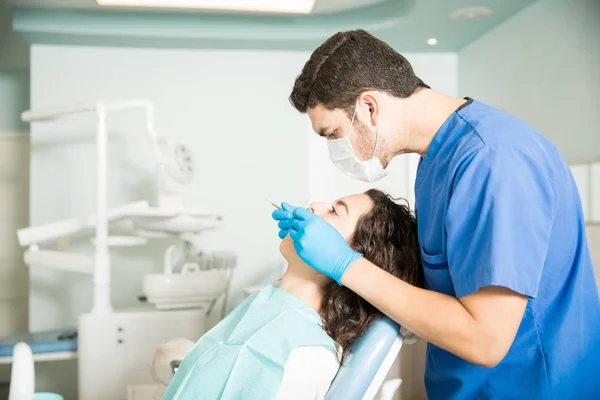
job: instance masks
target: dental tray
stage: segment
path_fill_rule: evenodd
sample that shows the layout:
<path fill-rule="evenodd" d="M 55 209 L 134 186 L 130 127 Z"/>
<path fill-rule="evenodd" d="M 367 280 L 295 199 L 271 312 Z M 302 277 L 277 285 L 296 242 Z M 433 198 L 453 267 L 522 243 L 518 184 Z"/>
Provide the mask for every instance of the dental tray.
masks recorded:
<path fill-rule="evenodd" d="M 33 354 L 64 352 L 76 352 L 78 347 L 77 344 L 77 333 L 76 329 L 63 329 L 38 332 L 33 332 L 14 334 L 0 339 L 0 357 L 11 357 L 13 353 L 13 349 L 16 344 L 20 342 L 25 342 L 30 346 Z"/>

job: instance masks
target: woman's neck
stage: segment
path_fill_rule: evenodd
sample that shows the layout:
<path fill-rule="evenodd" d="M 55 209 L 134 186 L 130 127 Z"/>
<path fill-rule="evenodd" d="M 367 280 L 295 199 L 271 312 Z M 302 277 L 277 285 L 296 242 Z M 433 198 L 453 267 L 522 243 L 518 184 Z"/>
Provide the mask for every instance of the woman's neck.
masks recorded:
<path fill-rule="evenodd" d="M 320 312 L 322 299 L 322 286 L 318 274 L 308 266 L 290 265 L 281 280 L 279 286 L 279 288 L 295 296 L 318 313 Z"/>

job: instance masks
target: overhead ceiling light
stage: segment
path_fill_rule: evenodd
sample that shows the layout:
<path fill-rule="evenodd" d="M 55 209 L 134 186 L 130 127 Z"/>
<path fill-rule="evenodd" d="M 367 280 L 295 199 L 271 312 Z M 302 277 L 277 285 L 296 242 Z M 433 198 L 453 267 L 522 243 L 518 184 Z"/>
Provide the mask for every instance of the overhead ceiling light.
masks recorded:
<path fill-rule="evenodd" d="M 104 6 L 139 7 L 154 8 L 179 8 L 198 9 L 255 12 L 290 13 L 301 14 L 307 14 L 311 12 L 317 0 L 96 0 L 99 5 Z"/>
<path fill-rule="evenodd" d="M 427 39 L 427 44 L 431 46 L 433 46 L 437 45 L 438 41 L 436 38 L 431 38 Z"/>
<path fill-rule="evenodd" d="M 449 18 L 455 20 L 471 20 L 477 18 L 486 17 L 492 14 L 493 10 L 489 7 L 483 6 L 473 6 L 471 7 L 467 7 L 456 10 L 449 14 Z"/>

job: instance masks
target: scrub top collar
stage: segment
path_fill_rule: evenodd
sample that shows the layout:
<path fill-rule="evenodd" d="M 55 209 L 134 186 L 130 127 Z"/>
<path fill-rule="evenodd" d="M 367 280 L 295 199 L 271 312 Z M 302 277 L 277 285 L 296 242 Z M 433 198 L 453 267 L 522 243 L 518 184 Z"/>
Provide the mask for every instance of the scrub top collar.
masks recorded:
<path fill-rule="evenodd" d="M 455 124 L 455 118 L 457 117 L 457 113 L 473 103 L 473 99 L 469 97 L 465 97 L 466 102 L 459 107 L 455 112 L 450 115 L 436 133 L 424 157 L 420 161 L 418 170 L 425 170 L 430 163 L 435 159 L 447 136 L 452 130 Z"/>

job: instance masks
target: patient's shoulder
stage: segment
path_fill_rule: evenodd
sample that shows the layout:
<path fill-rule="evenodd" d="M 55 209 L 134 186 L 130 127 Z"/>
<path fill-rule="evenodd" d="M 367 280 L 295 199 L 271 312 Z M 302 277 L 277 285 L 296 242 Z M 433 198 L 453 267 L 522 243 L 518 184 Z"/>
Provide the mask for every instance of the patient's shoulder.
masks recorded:
<path fill-rule="evenodd" d="M 300 346 L 293 349 L 287 361 L 286 366 L 293 364 L 301 364 L 309 361 L 312 365 L 316 361 L 320 361 L 325 366 L 335 370 L 336 372 L 339 367 L 339 362 L 336 354 L 332 350 L 331 348 L 324 346 Z"/>
<path fill-rule="evenodd" d="M 340 366 L 337 356 L 329 347 L 323 346 L 300 346 L 292 350 L 285 365 L 281 385 L 276 400 L 315 399 L 323 399 Z"/>

